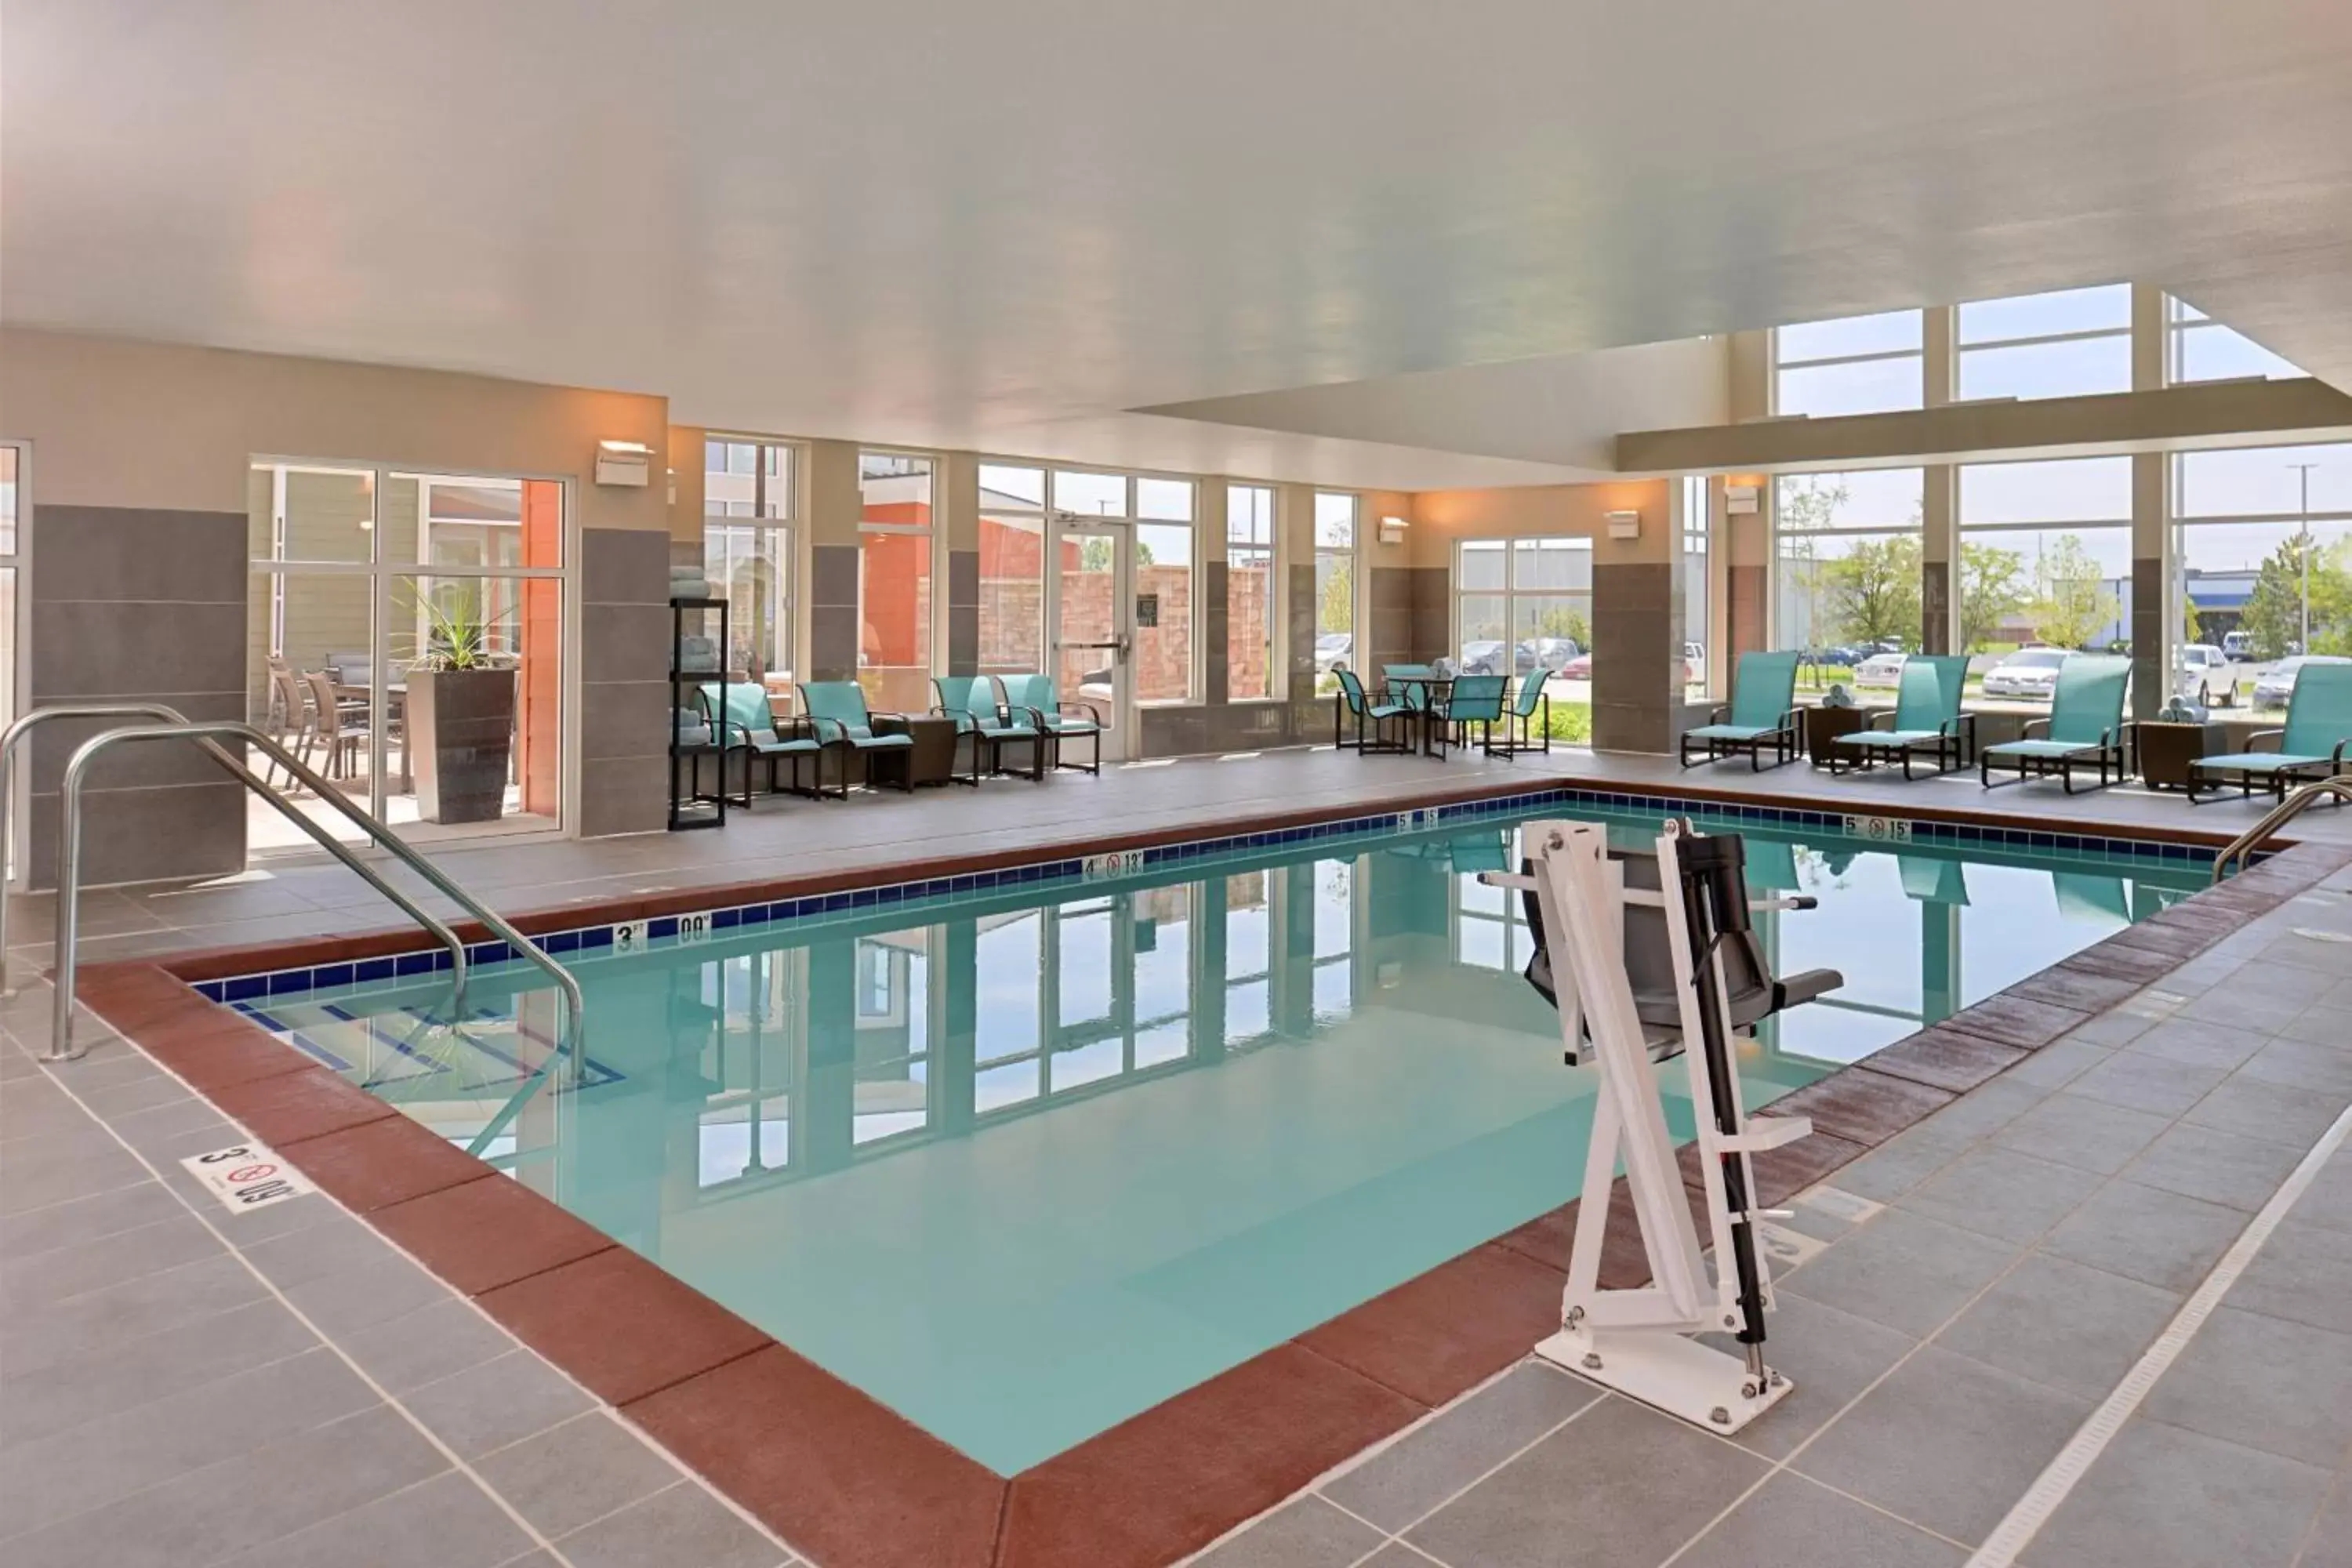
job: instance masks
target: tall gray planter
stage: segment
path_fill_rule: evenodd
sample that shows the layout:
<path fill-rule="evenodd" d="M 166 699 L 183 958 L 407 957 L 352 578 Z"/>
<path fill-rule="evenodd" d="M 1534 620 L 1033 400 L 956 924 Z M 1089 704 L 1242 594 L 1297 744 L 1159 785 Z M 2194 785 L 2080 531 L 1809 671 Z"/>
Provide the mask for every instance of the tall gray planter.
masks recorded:
<path fill-rule="evenodd" d="M 495 820 L 501 815 L 511 763 L 517 688 L 517 673 L 510 669 L 423 670 L 411 670 L 406 679 L 404 743 L 411 749 L 416 798 L 422 820 L 442 825 Z"/>

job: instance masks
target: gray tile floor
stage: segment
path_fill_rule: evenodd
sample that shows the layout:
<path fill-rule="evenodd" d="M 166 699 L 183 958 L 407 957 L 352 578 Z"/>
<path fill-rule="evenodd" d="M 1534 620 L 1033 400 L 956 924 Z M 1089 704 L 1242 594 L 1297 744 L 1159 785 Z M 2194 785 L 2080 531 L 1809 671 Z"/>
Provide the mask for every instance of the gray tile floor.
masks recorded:
<path fill-rule="evenodd" d="M 48 993 L 37 984 L 0 1007 L 0 1559 L 13 1568 L 776 1568 L 797 1561 L 621 1420 L 320 1194 L 231 1213 L 185 1173 L 178 1160 L 238 1142 L 240 1131 L 93 1018 L 86 1021 L 89 1055 L 68 1064 L 37 1062 Z"/>
<path fill-rule="evenodd" d="M 1786 1403 L 1729 1440 L 1681 1425 L 1539 1362 L 1526 1362 L 1200 1555 L 1195 1568 L 1948 1568 L 1967 1562 L 2177 1313 L 2352 1096 L 2352 960 L 2296 929 L 2352 932 L 2352 873 L 2262 919 L 2173 975 L 1831 1178 L 1832 1189 L 1872 1201 L 1851 1224 L 1807 1194 L 1793 1224 L 1831 1245 L 1782 1278 L 1770 1353 L 1798 1385 Z M 2335 1155 L 2197 1335 L 2017 1560 L 2030 1568 L 2345 1568 L 2352 1563 L 2352 1146 Z M 2292 990 L 2297 1006 L 2232 1026 L 2195 1022 L 2198 1005 L 2298 965 L 2328 980 Z"/>

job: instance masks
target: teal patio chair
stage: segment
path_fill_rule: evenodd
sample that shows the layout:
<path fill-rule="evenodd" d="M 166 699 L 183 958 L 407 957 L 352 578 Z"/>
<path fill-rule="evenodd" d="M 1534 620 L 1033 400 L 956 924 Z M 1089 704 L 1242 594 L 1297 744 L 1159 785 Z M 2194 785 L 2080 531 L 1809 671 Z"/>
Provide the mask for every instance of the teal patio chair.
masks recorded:
<path fill-rule="evenodd" d="M 1432 689 L 1428 679 L 1433 673 L 1431 666 L 1423 663 L 1385 665 L 1381 667 L 1384 693 L 1388 700 L 1414 713 L 1425 712 L 1432 705 Z"/>
<path fill-rule="evenodd" d="M 934 677 L 934 713 L 954 721 L 960 744 L 970 744 L 972 767 L 968 773 L 950 773 L 954 782 L 978 786 L 984 763 L 992 773 L 1001 771 L 1001 756 L 995 750 L 995 742 L 1006 733 L 1003 712 L 991 679 L 985 676 Z"/>
<path fill-rule="evenodd" d="M 1549 752 L 1550 740 L 1547 671 L 1539 669 L 1519 678 L 1518 689 L 1504 717 L 1504 741 L 1488 746 L 1488 754 L 1507 756 L 1534 752 Z"/>
<path fill-rule="evenodd" d="M 2251 734 L 2245 752 L 2196 760 L 2191 766 L 2188 792 L 2192 804 L 2199 802 L 2200 782 L 2223 791 L 2234 782 L 2245 796 L 2260 783 L 2282 801 L 2291 783 L 2345 774 L 2347 746 L 2352 746 L 2352 664 L 2305 664 L 2299 668 L 2291 690 L 2284 728 Z M 2276 751 L 2259 749 L 2265 739 L 2275 742 Z"/>
<path fill-rule="evenodd" d="M 2023 739 L 1979 749 L 1980 782 L 1990 788 L 1996 760 L 2005 773 L 2014 766 L 2019 783 L 2030 777 L 2059 776 L 2067 794 L 2074 793 L 2073 776 L 2075 767 L 2096 764 L 2101 789 L 2124 779 L 2126 768 L 2122 716 L 2131 663 L 2125 658 L 2073 654 L 2060 665 L 2049 718 L 2028 721 Z"/>
<path fill-rule="evenodd" d="M 1471 725 L 1479 726 L 1481 742 L 1487 754 L 1493 754 L 1494 728 L 1505 721 L 1505 699 L 1509 678 L 1498 675 L 1468 675 L 1456 677 L 1444 700 L 1432 711 L 1443 728 L 1452 732 L 1453 743 L 1467 748 Z"/>
<path fill-rule="evenodd" d="M 1367 695 L 1359 676 L 1343 667 L 1334 668 L 1339 689 L 1335 700 L 1334 717 L 1335 749 L 1354 749 L 1360 754 L 1402 754 L 1412 750 L 1410 739 L 1401 732 L 1393 741 L 1383 734 L 1383 726 L 1395 725 L 1401 731 L 1410 721 L 1411 712 L 1399 703 L 1373 703 Z M 1355 721 L 1355 738 L 1351 742 L 1343 735 L 1343 715 L 1352 714 Z"/>
<path fill-rule="evenodd" d="M 1097 711 L 1087 702 L 1058 700 L 1054 677 L 1045 674 L 1001 676 L 1008 724 L 1025 725 L 1031 733 L 1044 735 L 1046 744 L 1039 768 L 1058 770 L 1066 767 L 1098 775 L 1100 767 L 1102 724 Z M 1079 764 L 1064 761 L 1064 742 L 1075 738 L 1088 738 L 1092 748 L 1089 761 Z"/>
<path fill-rule="evenodd" d="M 1975 715 L 1961 711 L 1969 658 L 1965 655 L 1939 656 L 1911 655 L 1903 665 L 1895 710 L 1872 715 L 1869 728 L 1834 738 L 1829 761 L 1832 773 L 1843 771 L 1841 766 L 1870 768 L 1900 756 L 1905 780 L 1913 779 L 1912 760 L 1918 753 L 1932 753 L 1939 773 L 1969 765 L 1975 747 Z"/>
<path fill-rule="evenodd" d="M 1799 721 L 1793 699 L 1800 652 L 1743 652 L 1736 667 L 1733 702 L 1713 708 L 1709 723 L 1685 731 L 1678 743 L 1678 760 L 1684 768 L 1743 753 L 1751 761 L 1751 771 L 1761 771 L 1763 751 L 1769 746 L 1778 767 L 1794 760 L 1799 747 Z M 1694 741 L 1703 743 L 1704 754 L 1695 759 L 1690 749 Z"/>
<path fill-rule="evenodd" d="M 816 741 L 823 746 L 839 748 L 844 756 L 854 754 L 866 761 L 868 787 L 873 785 L 872 763 L 877 756 L 896 757 L 898 788 L 912 793 L 911 737 L 903 733 L 879 734 L 874 732 L 863 689 L 856 681 L 806 682 L 799 686 L 803 713 Z M 845 799 L 849 790 L 848 771 L 845 764 L 838 795 Z"/>
<path fill-rule="evenodd" d="M 808 795 L 820 794 L 822 748 L 803 729 L 788 735 L 778 725 L 764 686 L 758 682 L 713 682 L 698 687 L 699 708 L 721 752 L 722 789 L 726 756 L 739 751 L 745 753 L 745 789 L 740 804 L 749 809 L 753 765 L 763 760 L 767 764 L 770 794 L 778 793 L 777 763 L 788 760 L 792 770 L 792 792 Z M 817 765 L 810 785 L 800 783 L 803 761 Z"/>

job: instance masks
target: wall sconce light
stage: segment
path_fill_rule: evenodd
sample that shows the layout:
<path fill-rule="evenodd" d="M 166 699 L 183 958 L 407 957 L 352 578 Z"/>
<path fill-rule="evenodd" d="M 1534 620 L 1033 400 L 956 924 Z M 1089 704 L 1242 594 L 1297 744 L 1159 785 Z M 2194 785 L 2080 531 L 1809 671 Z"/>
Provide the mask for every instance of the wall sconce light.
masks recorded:
<path fill-rule="evenodd" d="M 1399 544 L 1404 542 L 1409 523 L 1406 519 L 1391 516 L 1383 516 L 1381 521 L 1379 533 L 1380 541 L 1384 544 Z"/>
<path fill-rule="evenodd" d="M 1628 540 L 1639 538 L 1640 530 L 1640 512 L 1634 510 L 1608 510 L 1604 515 L 1609 538 Z"/>
<path fill-rule="evenodd" d="M 1725 489 L 1727 515 L 1755 515 L 1759 510 L 1759 486 L 1754 483 L 1727 482 Z"/>
<path fill-rule="evenodd" d="M 598 485 L 643 488 L 648 485 L 653 449 L 644 442 L 602 439 L 599 443 L 593 478 Z"/>

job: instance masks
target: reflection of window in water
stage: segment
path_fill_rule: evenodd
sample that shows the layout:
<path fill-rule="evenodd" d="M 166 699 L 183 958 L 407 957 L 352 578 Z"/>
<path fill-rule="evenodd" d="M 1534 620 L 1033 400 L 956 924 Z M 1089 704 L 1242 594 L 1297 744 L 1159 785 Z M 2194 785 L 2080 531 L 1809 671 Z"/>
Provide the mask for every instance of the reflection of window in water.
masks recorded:
<path fill-rule="evenodd" d="M 1318 1017 L 1330 1018 L 1347 1014 L 1353 1005 L 1353 931 L 1355 863 L 1351 861 L 1317 862 L 1315 875 L 1313 1006 Z"/>
<path fill-rule="evenodd" d="M 699 1062 L 700 1074 L 709 1085 L 698 1126 L 698 1184 L 707 1187 L 788 1168 L 792 1155 L 791 1110 L 794 1058 L 803 1016 L 802 983 L 803 950 L 782 950 L 713 961 L 698 967 L 696 997 L 707 1012 L 709 1031 Z"/>
<path fill-rule="evenodd" d="M 1226 1039 L 1231 1043 L 1252 1041 L 1270 1032 L 1272 1023 L 1271 1004 L 1272 933 L 1268 872 L 1257 871 L 1227 876 L 1223 883 L 1226 914 Z"/>
<path fill-rule="evenodd" d="M 929 1123 L 928 1073 L 929 929 L 920 928 L 859 939 L 854 966 L 856 1036 L 853 1112 L 853 1143 L 861 1144 L 921 1129 Z"/>

